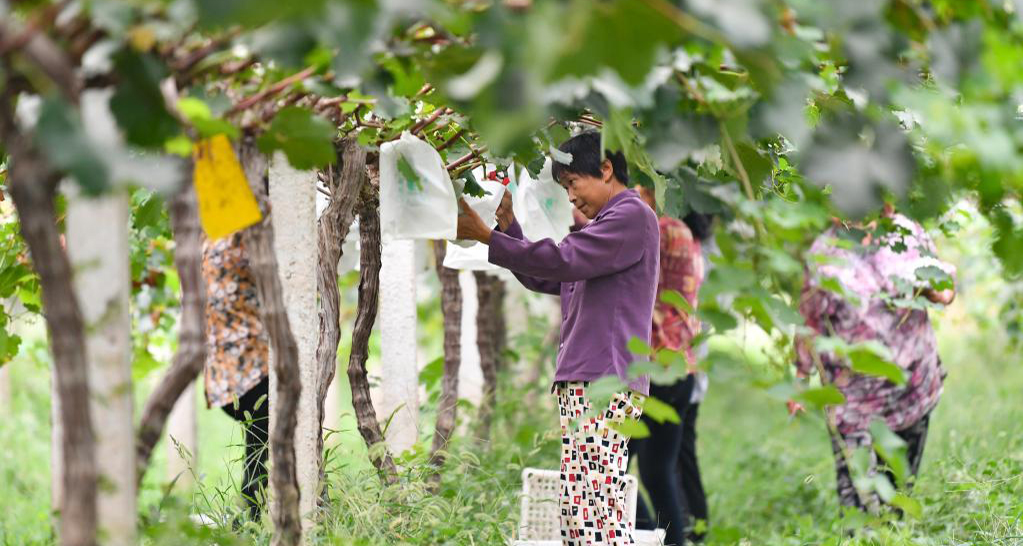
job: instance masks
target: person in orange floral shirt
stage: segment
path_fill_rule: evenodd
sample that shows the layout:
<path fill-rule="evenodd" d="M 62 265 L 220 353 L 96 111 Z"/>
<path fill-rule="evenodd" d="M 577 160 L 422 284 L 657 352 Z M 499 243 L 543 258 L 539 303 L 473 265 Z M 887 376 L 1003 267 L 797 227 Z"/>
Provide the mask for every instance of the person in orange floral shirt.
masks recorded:
<path fill-rule="evenodd" d="M 207 291 L 206 316 L 207 355 L 205 370 L 205 389 L 208 406 L 220 408 L 243 426 L 245 437 L 244 477 L 241 490 L 251 518 L 258 521 L 262 505 L 261 494 L 267 482 L 269 387 L 269 341 L 260 314 L 260 304 L 242 233 L 238 232 L 214 241 L 204 239 L 202 269 Z"/>

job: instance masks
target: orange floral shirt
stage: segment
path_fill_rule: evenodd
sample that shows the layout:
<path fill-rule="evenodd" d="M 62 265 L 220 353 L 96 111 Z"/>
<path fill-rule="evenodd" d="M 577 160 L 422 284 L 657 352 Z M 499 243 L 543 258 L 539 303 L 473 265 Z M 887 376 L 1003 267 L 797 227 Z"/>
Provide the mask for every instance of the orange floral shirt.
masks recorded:
<path fill-rule="evenodd" d="M 697 318 L 678 309 L 674 306 L 660 301 L 660 294 L 667 290 L 675 290 L 682 294 L 694 310 L 698 305 L 698 291 L 704 277 L 704 267 L 700 242 L 694 238 L 688 226 L 683 222 L 675 218 L 663 217 L 659 219 L 660 237 L 660 272 L 658 282 L 658 299 L 654 308 L 651 344 L 654 349 L 665 348 L 675 350 L 684 349 L 692 370 L 695 360 L 690 341 L 700 332 L 700 323 Z"/>
<path fill-rule="evenodd" d="M 209 407 L 222 407 L 241 397 L 268 376 L 269 348 L 268 338 L 261 319 L 259 300 L 241 232 L 214 241 L 204 240 L 202 270 L 207 289 L 206 316 L 207 355 L 205 369 L 205 387 Z"/>

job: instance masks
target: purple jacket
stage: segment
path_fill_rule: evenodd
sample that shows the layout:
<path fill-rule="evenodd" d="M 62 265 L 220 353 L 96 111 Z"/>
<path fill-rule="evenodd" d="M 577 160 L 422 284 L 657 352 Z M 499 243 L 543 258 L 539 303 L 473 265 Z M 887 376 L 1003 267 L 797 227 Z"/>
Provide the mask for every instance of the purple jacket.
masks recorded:
<path fill-rule="evenodd" d="M 627 349 L 627 343 L 633 336 L 649 342 L 659 269 L 659 232 L 657 216 L 631 189 L 614 196 L 591 222 L 578 231 L 570 233 L 559 245 L 549 239 L 533 242 L 525 240 L 516 221 L 504 233 L 496 231 L 492 234 L 488 261 L 512 271 L 525 287 L 534 291 L 561 296 L 562 308 L 561 336 L 555 381 L 590 381 L 613 374 L 626 381 L 628 368 L 635 359 Z M 643 376 L 628 385 L 638 393 L 649 394 L 649 377 Z"/>

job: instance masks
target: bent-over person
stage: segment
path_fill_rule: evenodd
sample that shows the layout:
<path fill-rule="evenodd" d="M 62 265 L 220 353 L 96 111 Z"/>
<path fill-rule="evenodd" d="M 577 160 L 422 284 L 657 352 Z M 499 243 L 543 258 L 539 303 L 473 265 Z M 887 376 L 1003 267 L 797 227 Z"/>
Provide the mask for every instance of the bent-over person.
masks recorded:
<path fill-rule="evenodd" d="M 836 430 L 832 432 L 832 444 L 836 462 L 838 495 L 842 505 L 874 512 L 881 506 L 876 493 L 857 491 L 849 469 L 848 454 L 860 448 L 866 448 L 870 455 L 870 474 L 876 473 L 877 456 L 872 448 L 870 423 L 878 418 L 907 443 L 908 478 L 918 473 L 932 411 L 939 401 L 945 374 L 937 351 L 935 336 L 926 309 L 897 305 L 894 300 L 906 297 L 907 290 L 940 305 L 950 304 L 955 295 L 952 289 L 936 290 L 917 275 L 918 268 L 935 267 L 954 277 L 955 267 L 936 258 L 934 243 L 920 225 L 886 207 L 882 220 L 890 221 L 891 230 L 877 238 L 862 229 L 833 226 L 816 239 L 810 250 L 800 310 L 808 325 L 817 335 L 837 337 L 850 344 L 875 341 L 883 344 L 890 351 L 892 362 L 902 370 L 906 383 L 898 385 L 885 378 L 855 373 L 846 360 L 831 353 L 814 351 L 812 338 L 801 338 L 797 343 L 797 367 L 801 374 L 809 374 L 819 368 L 824 372 L 823 382 L 836 386 L 847 398 L 844 404 L 830 408 Z M 833 281 L 837 281 L 845 294 L 837 294 Z"/>

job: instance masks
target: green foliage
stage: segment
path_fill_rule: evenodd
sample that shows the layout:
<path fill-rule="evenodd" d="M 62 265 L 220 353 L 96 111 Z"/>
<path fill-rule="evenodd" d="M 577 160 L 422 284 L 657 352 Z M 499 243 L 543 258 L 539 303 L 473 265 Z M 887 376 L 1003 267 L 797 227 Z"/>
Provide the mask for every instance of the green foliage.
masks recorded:
<path fill-rule="evenodd" d="M 638 356 L 651 355 L 654 351 L 647 342 L 637 337 L 632 337 L 627 343 L 628 350 L 633 354 Z"/>
<path fill-rule="evenodd" d="M 0 314 L 0 367 L 17 355 L 22 341 L 21 337 L 8 331 L 9 321 L 10 320 L 6 314 Z"/>
<path fill-rule="evenodd" d="M 398 154 L 397 165 L 400 176 L 405 185 L 408 192 L 419 191 L 423 190 L 422 182 L 418 174 L 408 161 L 403 155 Z"/>
<path fill-rule="evenodd" d="M 567 9 L 575 15 L 567 22 L 563 44 L 550 79 L 572 75 L 577 76 L 591 75 L 606 67 L 615 71 L 629 84 L 640 84 L 647 75 L 655 60 L 657 53 L 668 44 L 675 42 L 681 34 L 678 28 L 648 3 L 638 0 L 615 0 L 596 4 L 577 0 Z"/>
<path fill-rule="evenodd" d="M 159 86 L 162 79 L 166 77 L 166 70 L 156 58 L 147 54 L 141 54 L 129 48 L 125 48 L 113 56 L 114 67 L 120 79 L 120 83 L 110 101 L 110 108 L 128 142 L 142 147 L 161 148 L 167 140 L 179 132 L 179 124 L 167 110 Z"/>
<path fill-rule="evenodd" d="M 283 151 L 294 168 L 301 170 L 323 167 L 336 161 L 336 154 L 333 142 L 337 130 L 324 119 L 314 115 L 307 110 L 296 107 L 286 107 L 278 113 L 265 133 L 258 140 L 259 149 L 267 154 L 277 149 Z"/>
<path fill-rule="evenodd" d="M 892 355 L 888 348 L 876 341 L 862 342 L 854 344 L 850 344 L 837 337 L 819 337 L 814 340 L 815 350 L 834 354 L 838 357 L 847 359 L 852 370 L 862 374 L 885 378 L 897 385 L 903 385 L 906 381 L 903 370 L 891 361 Z"/>
<path fill-rule="evenodd" d="M 958 437 L 946 430 L 939 464 L 919 497 L 897 493 L 884 481 L 868 482 L 910 515 L 924 512 L 932 521 L 889 522 L 889 528 L 863 516 L 835 517 L 825 445 L 799 421 L 795 441 L 778 418 L 765 428 L 764 394 L 789 394 L 817 408 L 842 402 L 840 392 L 827 385 L 800 391 L 791 380 L 792 335 L 802 324 L 797 313 L 806 247 L 833 217 L 871 219 L 884 199 L 920 220 L 939 218 L 961 199 L 975 202 L 990 231 L 990 248 L 1000 263 L 987 268 L 1012 280 L 1023 274 L 1023 227 L 1019 201 L 1023 133 L 1017 128 L 1022 42 L 1018 4 L 987 1 L 772 2 L 627 0 L 513 3 L 444 2 L 388 3 L 365 0 L 124 2 L 97 0 L 81 7 L 86 30 L 100 29 L 105 39 L 88 52 L 91 77 L 114 88 L 111 109 L 129 144 L 188 155 L 191 136 L 256 132 L 263 151 L 282 150 L 296 168 L 316 168 L 336 161 L 333 140 L 342 133 L 373 149 L 443 106 L 453 110 L 419 133 L 449 160 L 471 154 L 500 166 L 516 162 L 536 173 L 543 153 L 583 127 L 600 126 L 608 148 L 624 151 L 636 182 L 653 186 L 664 213 L 681 218 L 693 210 L 719 216 L 715 233 L 720 254 L 700 293 L 698 316 L 718 334 L 763 336 L 761 354 L 717 346 L 700 365 L 743 393 L 729 400 L 758 419 L 757 423 L 718 419 L 709 428 L 720 484 L 734 482 L 736 468 L 748 474 L 742 496 L 720 489 L 711 543 L 835 544 L 850 526 L 864 527 L 864 543 L 1003 542 L 1019 534 L 1018 483 L 997 481 L 1021 473 L 1014 440 L 971 413 L 973 397 L 956 398 Z M 493 464 L 471 450 L 445 470 L 441 495 L 428 495 L 414 486 L 421 474 L 409 473 L 409 495 L 379 487 L 366 473 L 337 479 L 346 493 L 354 492 L 323 530 L 325 539 L 361 543 L 502 543 L 513 526 L 515 471 L 508 468 L 552 450 L 549 421 L 539 424 L 505 407 L 510 424 L 493 448 Z M 165 216 L 158 198 L 141 192 L 134 196 L 132 267 L 137 375 L 158 367 L 172 347 L 177 293 Z M 0 69 L 0 79 L 45 99 L 32 135 L 42 156 L 92 194 L 110 187 L 113 167 L 101 142 L 91 142 L 74 99 L 57 99 L 52 79 L 15 48 Z M 3 218 L 0 294 L 38 313 L 39 291 L 12 218 Z M 1023 339 L 1023 296 L 1012 282 L 982 301 L 985 335 Z M 906 379 L 883 350 L 831 341 L 827 348 L 846 357 L 854 371 L 900 383 Z M 209 543 L 229 539 L 187 526 L 187 502 L 174 517 L 147 519 L 145 529 L 155 543 L 189 537 Z M 645 358 L 632 369 L 668 383 L 685 371 L 684 355 L 632 344 L 629 349 Z M 228 119 L 231 102 L 270 90 L 269 81 L 311 65 L 313 76 Z M 0 360 L 26 354 L 6 305 L 0 317 Z M 189 83 L 177 107 L 187 124 L 169 115 L 158 85 L 169 78 Z M 162 53 L 180 45 L 186 57 L 221 39 L 224 48 L 186 71 L 177 70 L 184 58 Z M 12 499 L 46 488 L 8 470 Z M 917 310 L 933 307 L 913 286 L 890 304 Z M 49 1 L 12 6 L 12 21 L 33 21 Z M 952 287 L 949 276 L 926 267 L 917 276 L 935 290 Z M 996 401 L 999 387 L 970 376 L 971 394 Z M 879 429 L 874 449 L 886 460 L 899 448 Z M 1009 430 L 1019 416 L 999 405 L 997 425 Z M 224 61 L 246 61 L 253 55 L 254 66 L 226 76 Z M 596 398 L 623 388 L 616 379 L 592 386 Z M 420 379 L 435 389 L 440 371 L 432 364 Z M 336 109 L 311 106 L 326 97 L 337 98 Z M 266 531 L 245 530 L 255 542 L 266 541 Z M 262 109 L 291 103 L 270 119 Z M 686 301 L 668 295 L 668 303 L 688 311 Z M 341 114 L 339 128 L 319 115 Z M 422 342 L 436 349 L 436 330 Z M 983 374 L 1007 371 L 968 367 Z"/>
<path fill-rule="evenodd" d="M 665 290 L 660 293 L 660 301 L 676 307 L 680 311 L 687 314 L 693 314 L 695 311 L 686 299 L 677 290 Z"/>
<path fill-rule="evenodd" d="M 178 101 L 178 109 L 185 116 L 201 137 L 207 138 L 219 134 L 226 134 L 229 138 L 236 139 L 240 136 L 238 129 L 227 122 L 214 116 L 208 104 L 198 98 L 190 97 L 184 97 Z"/>
<path fill-rule="evenodd" d="M 74 176 L 84 191 L 93 195 L 104 191 L 109 185 L 109 169 L 99 155 L 94 145 L 85 133 L 78 113 L 61 99 L 49 98 L 44 101 L 36 127 L 36 144 L 45 150 L 55 151 L 49 158 L 56 166 Z"/>
<path fill-rule="evenodd" d="M 139 381 L 167 365 L 176 343 L 176 328 L 180 302 L 178 277 L 173 263 L 172 240 L 168 215 L 164 201 L 158 193 L 137 189 L 131 196 L 132 210 L 130 236 L 130 252 L 132 287 L 133 379 Z"/>
<path fill-rule="evenodd" d="M 602 134 L 602 142 L 604 149 L 623 152 L 628 162 L 633 167 L 632 172 L 642 181 L 644 176 L 646 181 L 653 184 L 657 201 L 663 203 L 666 190 L 666 183 L 664 177 L 657 171 L 643 146 L 643 141 L 641 137 L 633 128 L 631 124 L 631 116 L 627 111 L 613 110 L 603 126 Z"/>
<path fill-rule="evenodd" d="M 909 476 L 908 472 L 909 468 L 906 456 L 907 444 L 903 439 L 889 429 L 883 421 L 876 420 L 870 424 L 870 433 L 873 439 L 873 447 L 882 461 L 890 468 L 896 479 L 897 485 L 904 486 Z"/>
<path fill-rule="evenodd" d="M 825 385 L 821 387 L 807 389 L 797 394 L 796 398 L 816 408 L 821 408 L 831 405 L 840 405 L 845 403 L 845 397 L 837 388 L 832 385 Z"/>
<path fill-rule="evenodd" d="M 466 171 L 462 178 L 465 184 L 462 192 L 463 194 L 481 198 L 488 194 L 488 193 L 479 183 L 471 171 Z"/>
<path fill-rule="evenodd" d="M 619 423 L 610 423 L 610 427 L 616 430 L 620 433 L 631 438 L 640 439 L 649 437 L 650 433 L 649 429 L 645 423 L 637 419 L 632 418 L 628 418 Z M 676 420 L 678 417 L 676 413 Z"/>
<path fill-rule="evenodd" d="M 676 424 L 679 424 L 681 421 L 679 416 L 675 409 L 666 403 L 654 397 L 647 397 L 644 399 L 643 410 L 644 414 L 655 421 L 661 423 L 665 421 Z"/>

